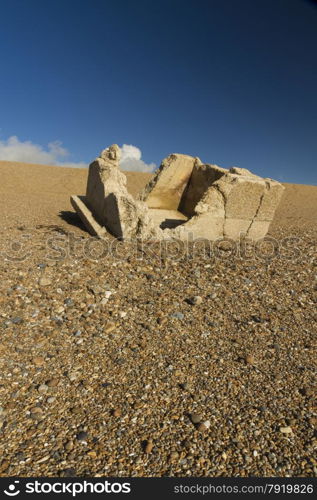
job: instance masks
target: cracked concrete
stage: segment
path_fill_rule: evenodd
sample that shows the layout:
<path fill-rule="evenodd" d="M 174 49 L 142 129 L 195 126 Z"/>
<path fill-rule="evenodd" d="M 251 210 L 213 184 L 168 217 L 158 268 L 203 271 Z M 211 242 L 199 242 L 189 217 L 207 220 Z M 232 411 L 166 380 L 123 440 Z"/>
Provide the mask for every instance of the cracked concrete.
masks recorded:
<path fill-rule="evenodd" d="M 121 240 L 137 238 L 141 233 L 145 239 L 149 239 L 156 236 L 160 232 L 150 217 L 147 206 L 143 202 L 135 200 L 128 192 L 126 186 L 126 176 L 119 170 L 120 153 L 120 149 L 117 145 L 113 145 L 102 151 L 100 156 L 89 167 L 86 196 L 86 204 L 99 224 L 103 226 L 112 234 Z"/>
<path fill-rule="evenodd" d="M 251 228 L 255 220 L 256 220 L 261 208 L 265 194 L 266 193 L 263 193 L 260 198 L 259 204 L 255 214 L 251 221 L 249 226 L 246 232 L 246 236 L 248 236 Z M 267 184 L 265 188 L 266 190 L 267 188 Z"/>
<path fill-rule="evenodd" d="M 147 240 L 178 239 L 185 240 L 203 238 L 210 240 L 225 238 L 237 239 L 243 234 L 255 240 L 261 239 L 266 235 L 284 190 L 281 184 L 271 179 L 264 179 L 243 168 L 234 167 L 227 169 L 212 164 L 203 164 L 199 158 L 180 154 L 172 154 L 164 160 L 152 179 L 139 195 L 138 199 L 134 199 L 127 191 L 125 175 L 119 170 L 120 149 L 117 145 L 113 145 L 101 152 L 100 156 L 89 166 L 86 197 L 72 197 L 73 206 L 79 214 L 89 231 L 101 238 L 105 237 L 105 229 L 118 238 L 124 240 L 136 238 Z"/>

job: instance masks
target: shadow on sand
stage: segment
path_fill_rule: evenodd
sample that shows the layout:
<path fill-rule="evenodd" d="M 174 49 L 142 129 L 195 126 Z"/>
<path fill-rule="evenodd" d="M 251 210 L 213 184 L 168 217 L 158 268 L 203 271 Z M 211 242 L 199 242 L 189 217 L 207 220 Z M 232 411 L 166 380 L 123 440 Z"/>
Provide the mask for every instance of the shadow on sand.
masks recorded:
<path fill-rule="evenodd" d="M 82 230 L 87 234 L 87 230 L 85 226 L 76 212 L 68 211 L 62 211 L 57 215 L 64 221 L 68 224 L 76 227 Z"/>

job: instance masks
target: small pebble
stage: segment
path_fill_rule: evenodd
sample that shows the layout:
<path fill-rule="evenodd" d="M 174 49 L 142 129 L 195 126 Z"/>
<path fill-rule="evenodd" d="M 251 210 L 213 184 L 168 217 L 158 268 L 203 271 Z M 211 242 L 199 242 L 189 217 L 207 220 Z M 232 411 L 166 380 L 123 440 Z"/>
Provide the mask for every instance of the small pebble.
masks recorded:
<path fill-rule="evenodd" d="M 49 387 L 45 384 L 41 384 L 38 388 L 38 392 L 41 393 L 46 393 L 49 389 Z"/>
<path fill-rule="evenodd" d="M 33 363 L 37 366 L 41 366 L 45 364 L 45 359 L 42 357 L 37 357 L 33 358 Z"/>
<path fill-rule="evenodd" d="M 287 427 L 280 427 L 280 429 L 279 429 L 281 433 L 286 434 L 293 434 L 293 431 L 291 427 L 289 426 L 285 426 Z"/>
<path fill-rule="evenodd" d="M 32 413 L 35 414 L 41 414 L 43 413 L 43 409 L 41 407 L 35 406 L 37 407 L 33 407 L 30 411 L 32 415 Z"/>
<path fill-rule="evenodd" d="M 315 392 L 313 388 L 308 387 L 304 387 L 300 389 L 300 393 L 305 396 L 308 397 L 313 396 Z"/>
<path fill-rule="evenodd" d="M 173 318 L 181 320 L 184 319 L 184 314 L 180 312 L 174 312 L 176 313 L 172 313 L 171 316 Z"/>
<path fill-rule="evenodd" d="M 61 473 L 61 477 L 76 477 L 77 475 L 76 470 L 73 468 L 66 468 L 68 469 L 64 469 Z"/>
<path fill-rule="evenodd" d="M 105 333 L 109 333 L 116 329 L 116 325 L 112 323 L 109 323 L 106 327 L 104 331 Z"/>
<path fill-rule="evenodd" d="M 48 386 L 50 387 L 54 387 L 58 386 L 59 382 L 59 379 L 57 378 L 56 378 L 49 380 L 47 383 Z"/>
<path fill-rule="evenodd" d="M 82 431 L 80 432 L 76 435 L 76 439 L 79 441 L 86 441 L 88 437 L 88 436 L 87 432 Z"/>
<path fill-rule="evenodd" d="M 5 459 L 1 461 L 0 466 L 0 472 L 4 472 L 9 468 L 9 464 L 10 465 L 8 460 Z"/>
<path fill-rule="evenodd" d="M 184 390 L 188 390 L 189 386 L 190 385 L 186 382 L 182 383 L 181 384 L 180 382 L 179 387 Z"/>
<path fill-rule="evenodd" d="M 179 458 L 179 453 L 177 452 L 172 452 L 170 455 L 170 461 L 174 462 L 175 461 Z"/>
<path fill-rule="evenodd" d="M 255 363 L 255 357 L 253 355 L 249 354 L 247 356 L 246 354 L 245 360 L 246 364 L 250 365 L 254 365 Z"/>
<path fill-rule="evenodd" d="M 190 416 L 191 420 L 193 424 L 197 424 L 201 422 L 202 420 L 202 415 L 200 414 L 192 413 Z"/>
<path fill-rule="evenodd" d="M 192 305 L 200 305 L 203 301 L 202 297 L 200 296 L 194 296 L 189 299 L 188 298 L 188 302 Z"/>
<path fill-rule="evenodd" d="M 149 454 L 151 453 L 154 446 L 154 445 L 152 440 L 148 440 L 145 447 L 145 453 Z"/>
<path fill-rule="evenodd" d="M 68 298 L 64 300 L 64 304 L 69 307 L 70 306 L 74 305 L 74 303 L 72 299 L 70 298 Z"/>
<path fill-rule="evenodd" d="M 211 424 L 209 420 L 207 420 L 199 424 L 200 425 L 196 428 L 201 432 L 207 431 L 210 427 Z"/>
<path fill-rule="evenodd" d="M 66 451 L 70 451 L 74 448 L 74 444 L 73 441 L 69 440 L 65 445 L 65 449 Z"/>
<path fill-rule="evenodd" d="M 20 317 L 19 316 L 12 318 L 11 321 L 13 324 L 19 324 L 23 323 L 23 319 Z"/>
<path fill-rule="evenodd" d="M 45 277 L 40 278 L 39 283 L 40 286 L 47 286 L 51 285 L 52 282 L 50 278 L 43 276 Z"/>

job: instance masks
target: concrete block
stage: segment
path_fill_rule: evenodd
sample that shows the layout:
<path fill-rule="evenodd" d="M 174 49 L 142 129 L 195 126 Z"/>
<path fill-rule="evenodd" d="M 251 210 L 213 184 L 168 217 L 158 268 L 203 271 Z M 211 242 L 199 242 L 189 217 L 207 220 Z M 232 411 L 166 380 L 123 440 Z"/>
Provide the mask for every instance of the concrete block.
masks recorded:
<path fill-rule="evenodd" d="M 176 154 L 172 154 L 163 161 L 154 178 L 148 185 L 143 192 L 141 196 L 142 201 L 145 201 L 149 208 L 174 210 L 178 210 L 183 193 L 186 188 L 194 166 L 196 159 L 188 155 Z"/>
<path fill-rule="evenodd" d="M 108 231 L 119 239 L 125 240 L 138 238 L 146 240 L 180 239 L 185 240 L 200 239 L 217 240 L 221 238 L 238 239 L 242 233 L 254 240 L 263 238 L 266 234 L 284 190 L 283 186 L 276 181 L 262 178 L 243 168 L 233 167 L 228 170 L 215 165 L 203 164 L 199 159 L 187 155 L 173 154 L 165 159 L 152 179 L 140 194 L 139 199 L 135 200 L 127 191 L 125 175 L 119 170 L 120 149 L 117 145 L 113 145 L 103 151 L 97 159 L 91 163 L 89 170 L 86 195 L 85 199 L 74 196 L 70 200 L 91 233 L 102 238 Z"/>

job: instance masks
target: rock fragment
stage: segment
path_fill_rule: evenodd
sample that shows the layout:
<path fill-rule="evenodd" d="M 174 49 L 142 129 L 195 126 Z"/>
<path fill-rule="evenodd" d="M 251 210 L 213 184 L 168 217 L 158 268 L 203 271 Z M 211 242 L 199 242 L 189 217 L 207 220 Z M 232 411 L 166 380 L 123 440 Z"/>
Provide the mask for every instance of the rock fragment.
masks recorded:
<path fill-rule="evenodd" d="M 193 424 L 197 424 L 201 422 L 203 417 L 202 416 L 201 414 L 193 413 L 190 416 L 191 420 Z"/>
<path fill-rule="evenodd" d="M 197 431 L 203 432 L 207 431 L 210 428 L 211 424 L 209 420 L 207 420 L 205 421 L 200 423 L 197 428 L 199 430 Z"/>
<path fill-rule="evenodd" d="M 245 363 L 248 365 L 254 365 L 256 361 L 255 362 L 255 358 L 254 355 L 250 354 L 247 354 L 245 357 Z"/>
<path fill-rule="evenodd" d="M 147 441 L 146 445 L 144 450 L 146 454 L 150 454 L 152 452 L 154 445 L 152 440 L 151 439 Z"/>
<path fill-rule="evenodd" d="M 51 285 L 52 284 L 52 280 L 48 277 L 45 276 L 41 277 L 39 281 L 39 285 L 44 287 L 47 286 Z"/>
<path fill-rule="evenodd" d="M 188 303 L 192 305 L 200 305 L 203 301 L 203 300 L 201 296 L 194 296 L 188 299 Z"/>
<path fill-rule="evenodd" d="M 291 427 L 289 426 L 282 427 L 284 426 L 280 427 L 280 429 L 279 429 L 282 434 L 293 434 L 293 431 Z"/>

